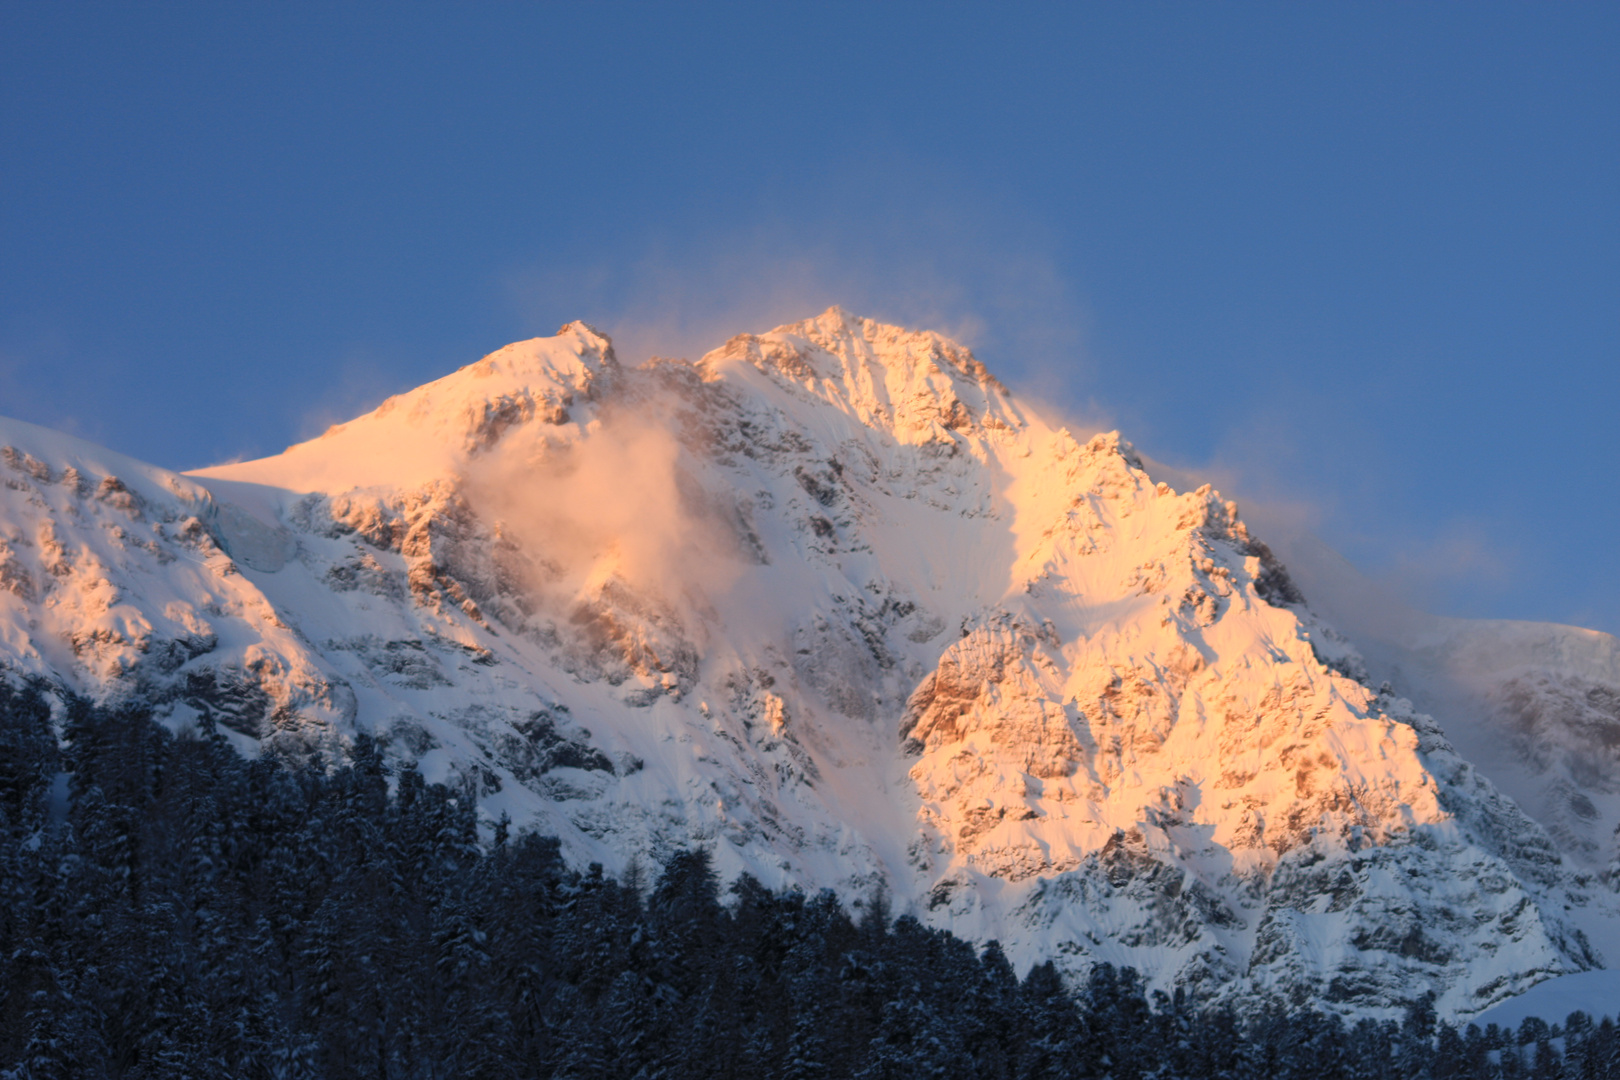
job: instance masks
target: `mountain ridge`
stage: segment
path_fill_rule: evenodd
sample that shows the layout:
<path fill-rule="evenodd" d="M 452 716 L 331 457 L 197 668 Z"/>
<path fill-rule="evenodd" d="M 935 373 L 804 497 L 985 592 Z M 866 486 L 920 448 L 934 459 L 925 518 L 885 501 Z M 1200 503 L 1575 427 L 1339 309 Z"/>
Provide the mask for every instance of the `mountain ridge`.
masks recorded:
<path fill-rule="evenodd" d="M 1157 985 L 1373 1013 L 1432 990 L 1450 1012 L 1472 1014 L 1541 979 L 1602 962 L 1565 911 L 1609 905 L 1609 890 L 1565 865 L 1549 837 L 1454 752 L 1441 729 L 1397 696 L 1369 689 L 1360 652 L 1310 611 L 1282 564 L 1208 484 L 1177 494 L 1115 432 L 1080 439 L 1032 414 L 966 349 L 941 337 L 830 311 L 811 320 L 734 338 L 699 359 L 621 367 L 608 339 L 583 324 L 506 348 L 271 458 L 207 468 L 148 492 L 135 510 L 68 491 L 17 449 L 5 498 L 6 566 L 53 589 L 3 593 L 6 666 L 83 692 L 148 700 L 176 727 L 213 715 L 245 750 L 320 761 L 361 730 L 376 734 L 393 761 L 476 794 L 483 814 L 558 833 L 570 858 L 619 864 L 696 843 L 712 848 L 721 869 L 859 898 L 881 886 L 918 913 L 977 939 L 1000 938 L 1021 963 L 1053 957 L 1077 978 L 1098 960 L 1136 965 Z M 76 579 L 39 563 L 44 523 L 69 536 Z M 27 642 L 65 637 L 72 647 L 48 656 Z M 37 439 L 7 422 L 7 445 Z"/>

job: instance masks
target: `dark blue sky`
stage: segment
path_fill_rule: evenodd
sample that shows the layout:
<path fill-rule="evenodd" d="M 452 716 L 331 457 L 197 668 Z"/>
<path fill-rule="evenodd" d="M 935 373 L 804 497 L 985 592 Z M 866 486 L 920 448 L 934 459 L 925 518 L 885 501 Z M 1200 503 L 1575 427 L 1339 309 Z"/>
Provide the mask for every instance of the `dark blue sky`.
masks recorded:
<path fill-rule="evenodd" d="M 1331 544 L 1436 608 L 1461 614 L 1550 619 L 1620 629 L 1620 5 L 1529 5 L 995 5 L 49 5 L 0 1 L 0 413 L 68 429 L 172 468 L 266 453 L 502 345 L 581 316 L 618 332 L 627 352 L 688 352 L 840 302 L 857 312 L 959 332 L 1014 386 L 1115 426 L 1156 458 L 1222 470 L 1241 494 L 1297 503 Z"/>

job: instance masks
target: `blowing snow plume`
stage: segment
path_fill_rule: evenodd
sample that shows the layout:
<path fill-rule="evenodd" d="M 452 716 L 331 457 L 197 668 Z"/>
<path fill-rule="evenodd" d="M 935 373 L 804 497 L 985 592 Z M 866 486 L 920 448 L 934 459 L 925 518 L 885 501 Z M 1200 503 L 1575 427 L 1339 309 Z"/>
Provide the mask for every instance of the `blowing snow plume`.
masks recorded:
<path fill-rule="evenodd" d="M 711 616 L 714 596 L 730 587 L 747 555 L 733 511 L 704 488 L 668 407 L 651 398 L 607 407 L 572 441 L 557 441 L 531 431 L 504 440 L 496 452 L 474 458 L 465 469 L 464 490 L 476 513 L 492 528 L 521 586 L 529 592 L 536 617 L 551 626 L 542 634 L 555 638 L 559 619 L 585 629 L 594 655 L 613 644 L 631 669 L 667 672 L 690 667 L 688 635 Z"/>

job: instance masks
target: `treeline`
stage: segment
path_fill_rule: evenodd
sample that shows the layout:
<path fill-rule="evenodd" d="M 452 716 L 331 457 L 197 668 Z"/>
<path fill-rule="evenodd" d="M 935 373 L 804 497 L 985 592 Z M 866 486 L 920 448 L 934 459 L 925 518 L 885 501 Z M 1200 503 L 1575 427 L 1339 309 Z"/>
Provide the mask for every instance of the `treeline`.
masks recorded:
<path fill-rule="evenodd" d="M 1401 1022 L 1346 1024 L 1320 1012 L 1238 1014 L 1144 991 L 1134 972 L 1100 965 L 1076 994 L 1045 963 L 1020 979 L 996 944 L 980 948 L 874 905 L 855 920 L 831 894 L 773 893 L 746 876 L 723 893 L 703 852 L 677 854 L 650 885 L 567 868 L 553 839 L 498 830 L 493 845 L 479 843 L 472 802 L 407 771 L 391 786 L 376 746 L 358 738 L 350 764 L 330 773 L 243 759 L 212 732 L 176 738 L 143 713 L 70 706 L 62 748 L 37 692 L 0 690 L 0 1076 L 23 1078 L 671 1078 L 1156 1077 L 1307 1078 L 1620 1077 L 1616 1027 L 1574 1016 L 1562 1028 L 1529 1021 L 1518 1033 L 1452 1029 L 1421 1003 Z"/>

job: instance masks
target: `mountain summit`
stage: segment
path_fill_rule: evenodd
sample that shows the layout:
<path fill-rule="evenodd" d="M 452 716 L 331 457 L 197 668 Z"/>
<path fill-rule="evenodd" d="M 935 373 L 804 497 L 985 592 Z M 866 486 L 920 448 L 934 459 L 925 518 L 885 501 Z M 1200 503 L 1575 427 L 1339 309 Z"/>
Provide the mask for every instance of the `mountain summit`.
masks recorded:
<path fill-rule="evenodd" d="M 1216 491 L 1157 483 L 1118 433 L 1070 433 L 1030 412 L 961 344 L 830 310 L 810 320 L 734 338 L 699 359 L 621 366 L 607 337 L 578 321 L 552 337 L 513 344 L 277 456 L 177 476 L 17 422 L 0 421 L 7 486 L 0 493 L 0 656 L 9 670 L 83 695 L 148 703 L 177 730 L 211 717 L 245 752 L 316 761 L 342 756 L 357 733 L 374 734 L 391 760 L 477 798 L 481 815 L 558 835 L 567 858 L 617 867 L 702 844 L 725 874 L 836 892 L 853 904 L 885 891 L 901 909 L 1078 975 L 1098 961 L 1134 965 L 1157 987 L 1355 1012 L 1385 1012 L 1432 990 L 1443 1010 L 1469 1016 L 1546 977 L 1602 965 L 1579 921 L 1613 903 L 1606 885 L 1566 867 L 1549 836 L 1457 754 L 1437 724 L 1388 691 L 1369 688 L 1357 649 L 1314 615 L 1286 570 Z"/>

